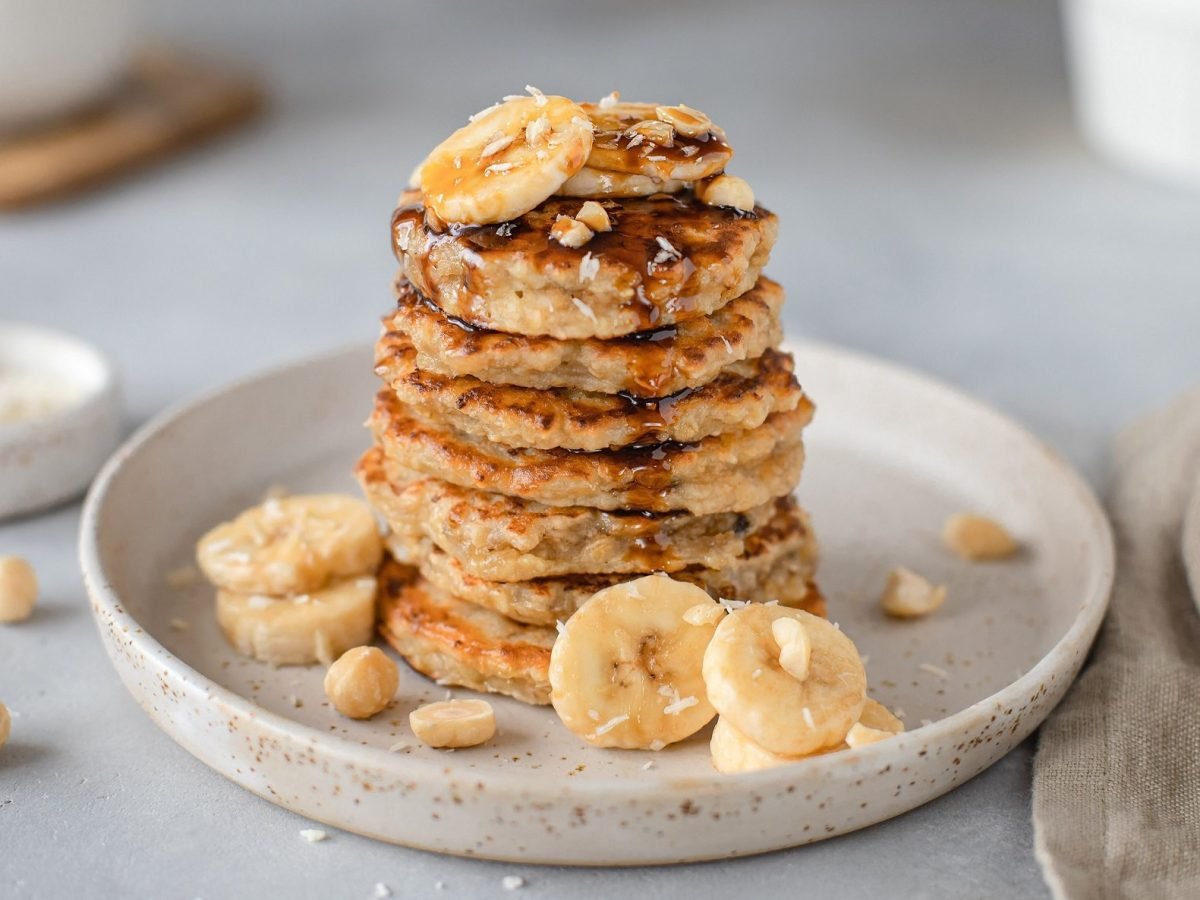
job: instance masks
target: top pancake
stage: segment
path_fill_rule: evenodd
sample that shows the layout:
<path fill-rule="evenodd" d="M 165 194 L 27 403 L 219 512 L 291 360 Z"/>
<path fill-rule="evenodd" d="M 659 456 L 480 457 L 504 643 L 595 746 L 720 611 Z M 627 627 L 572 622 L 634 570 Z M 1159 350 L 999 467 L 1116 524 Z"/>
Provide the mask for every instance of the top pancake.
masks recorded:
<path fill-rule="evenodd" d="M 613 394 L 625 392 L 644 397 L 659 397 L 708 384 L 728 365 L 759 357 L 781 340 L 780 310 L 785 296 L 779 284 L 762 276 L 751 290 L 711 314 L 637 335 L 605 340 L 595 338 L 562 340 L 541 336 L 525 336 L 478 328 L 446 314 L 402 278 L 396 282 L 397 308 L 385 321 L 384 329 L 405 334 L 417 350 L 416 364 L 421 370 L 447 376 L 472 376 L 488 382 L 543 389 L 564 388 Z"/>
<path fill-rule="evenodd" d="M 778 233 L 776 216 L 762 208 L 746 214 L 733 209 L 703 206 L 691 193 L 604 201 L 614 230 L 597 234 L 579 249 L 563 246 L 549 236 L 558 215 L 574 216 L 582 205 L 579 199 L 553 197 L 517 220 L 497 226 L 451 226 L 441 233 L 430 228 L 417 191 L 404 193 L 392 222 L 393 246 L 408 279 L 443 311 L 478 327 L 524 335 L 546 335 L 560 339 L 609 338 L 641 332 L 707 315 L 754 287 Z"/>

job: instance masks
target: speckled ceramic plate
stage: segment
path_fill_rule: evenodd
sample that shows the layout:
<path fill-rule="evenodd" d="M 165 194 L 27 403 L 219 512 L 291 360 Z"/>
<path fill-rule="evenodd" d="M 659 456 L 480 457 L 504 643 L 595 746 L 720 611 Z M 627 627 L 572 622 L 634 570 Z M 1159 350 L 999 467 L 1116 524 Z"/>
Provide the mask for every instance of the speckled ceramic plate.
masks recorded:
<path fill-rule="evenodd" d="M 322 822 L 388 841 L 449 853 L 532 862 L 621 865 L 688 861 L 751 854 L 810 842 L 879 822 L 933 799 L 984 770 L 1030 733 L 1060 699 L 1085 658 L 1106 606 L 1114 566 L 1109 527 L 1091 492 L 1069 467 L 1020 428 L 957 392 L 893 366 L 829 347 L 799 345 L 798 372 L 820 408 L 809 435 L 810 458 L 801 493 L 815 520 L 824 551 L 821 579 L 834 617 L 867 656 L 875 696 L 898 711 L 911 731 L 895 739 L 761 773 L 722 777 L 709 767 L 706 732 L 657 754 L 588 749 L 559 724 L 553 712 L 495 699 L 500 733 L 485 746 L 447 754 L 417 745 L 405 724 L 413 706 L 448 693 L 405 668 L 396 707 L 371 722 L 348 722 L 327 707 L 318 668 L 273 669 L 238 657 L 226 646 L 213 619 L 210 589 L 170 589 L 164 573 L 190 561 L 193 542 L 207 527 L 259 499 L 267 487 L 355 491 L 349 469 L 369 438 L 361 426 L 374 389 L 369 349 L 340 352 L 235 385 L 164 416 L 141 431 L 106 467 L 88 500 L 81 537 L 83 567 L 101 635 L 123 682 L 151 717 L 188 751 L 247 790 Z M 938 535 L 945 515 L 965 509 L 987 512 L 1010 526 L 1028 548 L 1018 560 L 999 564 L 967 565 L 941 548 Z M 949 585 L 949 601 L 928 620 L 898 623 L 883 618 L 876 600 L 887 570 L 901 563 Z"/>

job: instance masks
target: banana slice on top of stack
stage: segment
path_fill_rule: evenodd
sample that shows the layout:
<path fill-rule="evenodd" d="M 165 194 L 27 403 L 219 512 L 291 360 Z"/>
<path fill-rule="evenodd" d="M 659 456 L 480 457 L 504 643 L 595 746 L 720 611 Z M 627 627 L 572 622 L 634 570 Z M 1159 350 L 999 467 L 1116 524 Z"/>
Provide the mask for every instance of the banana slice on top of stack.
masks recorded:
<path fill-rule="evenodd" d="M 217 588 L 216 605 L 218 622 L 229 641 L 239 652 L 274 665 L 330 664 L 349 648 L 369 643 L 373 634 L 377 585 L 375 574 L 382 556 L 382 540 L 373 514 L 363 502 L 341 495 L 301 495 L 270 499 L 209 531 L 197 544 L 197 560 L 202 571 Z"/>

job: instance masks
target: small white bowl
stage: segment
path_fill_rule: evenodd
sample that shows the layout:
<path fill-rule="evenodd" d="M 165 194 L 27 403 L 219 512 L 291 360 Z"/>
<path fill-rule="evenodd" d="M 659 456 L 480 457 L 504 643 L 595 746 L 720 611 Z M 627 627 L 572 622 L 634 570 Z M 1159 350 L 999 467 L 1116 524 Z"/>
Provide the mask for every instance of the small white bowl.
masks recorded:
<path fill-rule="evenodd" d="M 13 369 L 48 376 L 61 382 L 75 394 L 68 403 L 43 415 L 15 421 L 0 421 L 0 519 L 26 513 L 53 505 L 81 493 L 116 446 L 121 435 L 121 395 L 118 378 L 111 362 L 96 348 L 71 335 L 31 325 L 0 321 L 0 370 Z"/>
<path fill-rule="evenodd" d="M 1130 168 L 1200 189 L 1200 4 L 1194 0 L 1062 0 L 1077 113 L 1084 133 L 1101 154 Z"/>

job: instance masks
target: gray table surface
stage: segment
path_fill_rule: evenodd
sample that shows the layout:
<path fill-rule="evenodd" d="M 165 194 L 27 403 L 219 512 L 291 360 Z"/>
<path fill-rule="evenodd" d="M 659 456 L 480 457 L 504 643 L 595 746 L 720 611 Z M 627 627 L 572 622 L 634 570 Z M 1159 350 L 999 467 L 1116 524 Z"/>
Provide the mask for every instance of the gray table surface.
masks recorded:
<path fill-rule="evenodd" d="M 131 425 L 189 394 L 273 364 L 372 335 L 389 298 L 388 217 L 392 202 L 419 156 L 473 111 L 528 83 L 585 99 L 611 91 L 700 105 L 726 126 L 739 152 L 734 166 L 784 221 L 770 273 L 789 288 L 789 333 L 829 340 L 901 360 L 960 385 L 1022 420 L 1100 483 L 1113 429 L 1197 380 L 1200 284 L 1200 199 L 1127 176 L 1090 156 L 1073 129 L 1055 8 L 1032 0 L 937 0 L 550 4 L 218 2 L 172 0 L 151 10 L 154 33 L 255 67 L 270 85 L 274 111 L 254 129 L 82 201 L 0 220 L 0 317 L 41 321 L 89 336 L 118 360 L 126 378 Z M 198 763 L 153 726 L 121 688 L 94 632 L 73 554 L 78 507 L 0 525 L 0 553 L 26 554 L 42 574 L 45 599 L 29 624 L 0 630 L 0 696 L 17 714 L 12 742 L 0 755 L 0 897 L 370 897 L 378 881 L 405 898 L 426 896 L 443 880 L 446 896 L 498 896 L 503 875 L 522 874 L 530 897 L 634 896 L 1025 897 L 1046 896 L 1032 852 L 1029 745 L 952 794 L 885 825 L 811 847 L 743 861 L 629 871 L 547 869 L 442 858 L 339 833 L 317 846 L 298 839 L 304 820 L 245 793 Z"/>

